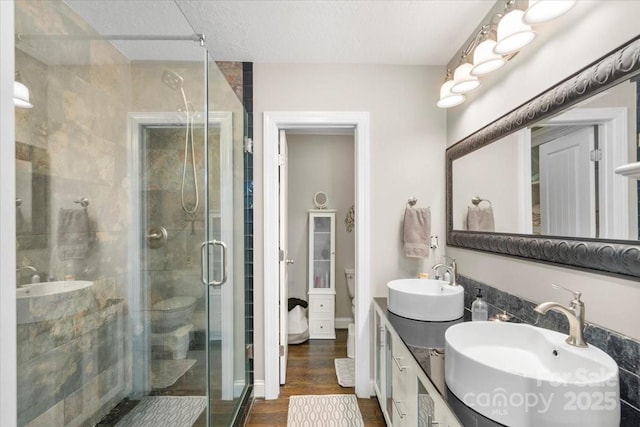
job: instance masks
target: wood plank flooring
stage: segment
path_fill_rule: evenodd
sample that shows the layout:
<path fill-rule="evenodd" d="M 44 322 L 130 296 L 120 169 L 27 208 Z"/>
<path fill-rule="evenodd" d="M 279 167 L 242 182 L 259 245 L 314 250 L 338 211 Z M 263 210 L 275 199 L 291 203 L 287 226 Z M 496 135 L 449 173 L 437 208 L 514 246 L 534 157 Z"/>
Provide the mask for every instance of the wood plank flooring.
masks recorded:
<path fill-rule="evenodd" d="M 246 427 L 274 426 L 286 426 L 288 409 L 289 397 L 293 395 L 354 394 L 354 388 L 343 388 L 337 382 L 334 364 L 334 359 L 346 357 L 347 330 L 336 330 L 337 340 L 310 340 L 302 344 L 289 346 L 289 350 L 287 374 L 287 383 L 280 387 L 280 397 L 276 400 L 255 399 Z M 364 420 L 365 426 L 378 427 L 386 426 L 376 397 L 368 399 L 358 399 L 358 404 Z"/>

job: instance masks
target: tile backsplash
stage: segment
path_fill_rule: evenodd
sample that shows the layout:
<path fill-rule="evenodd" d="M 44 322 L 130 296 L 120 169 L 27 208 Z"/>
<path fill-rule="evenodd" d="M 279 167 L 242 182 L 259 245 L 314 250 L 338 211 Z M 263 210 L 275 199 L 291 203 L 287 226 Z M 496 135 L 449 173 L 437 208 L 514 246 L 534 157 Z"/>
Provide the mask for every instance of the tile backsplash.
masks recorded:
<path fill-rule="evenodd" d="M 619 366 L 621 403 L 622 415 L 621 426 L 640 426 L 640 342 L 608 329 L 587 322 L 584 332 L 585 339 L 589 344 L 599 348 L 611 356 Z M 504 311 L 512 316 L 515 322 L 526 323 L 563 333 L 568 333 L 568 322 L 564 315 L 550 311 L 543 316 L 533 311 L 537 304 L 514 295 L 499 290 L 487 284 L 476 281 L 459 274 L 457 282 L 465 288 L 465 309 L 469 310 L 476 294 L 476 288 L 481 288 L 484 297 L 489 307 L 489 318 Z"/>

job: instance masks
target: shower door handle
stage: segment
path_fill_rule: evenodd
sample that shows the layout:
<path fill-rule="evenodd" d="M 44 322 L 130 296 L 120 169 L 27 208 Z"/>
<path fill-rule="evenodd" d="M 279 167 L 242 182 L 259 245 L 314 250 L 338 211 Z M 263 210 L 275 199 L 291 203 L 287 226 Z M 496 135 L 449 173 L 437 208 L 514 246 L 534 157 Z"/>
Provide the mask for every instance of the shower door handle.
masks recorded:
<path fill-rule="evenodd" d="M 201 248 L 201 280 L 204 285 L 211 286 L 220 286 L 224 284 L 227 280 L 227 246 L 224 242 L 215 240 L 211 240 L 202 243 Z M 216 281 L 214 278 L 214 280 L 208 281 L 205 275 L 206 267 L 207 251 L 210 246 L 219 246 L 221 249 L 221 257 L 222 271 L 220 280 Z"/>

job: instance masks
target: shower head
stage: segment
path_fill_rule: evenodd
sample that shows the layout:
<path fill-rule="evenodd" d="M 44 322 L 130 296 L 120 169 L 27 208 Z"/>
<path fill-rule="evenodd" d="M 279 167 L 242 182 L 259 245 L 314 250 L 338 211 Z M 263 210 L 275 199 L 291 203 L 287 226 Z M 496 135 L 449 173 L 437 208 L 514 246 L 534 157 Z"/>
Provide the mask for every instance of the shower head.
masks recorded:
<path fill-rule="evenodd" d="M 169 87 L 174 90 L 180 90 L 182 97 L 184 105 L 184 111 L 189 112 L 189 108 L 190 104 L 187 100 L 183 85 L 184 79 L 179 74 L 174 71 L 166 69 L 163 74 L 161 79 L 163 83 Z M 178 108 L 178 111 L 181 111 L 181 108 Z"/>
<path fill-rule="evenodd" d="M 183 88 L 183 83 L 184 79 L 177 73 L 171 70 L 164 70 L 162 77 L 162 82 L 172 89 L 177 90 Z"/>

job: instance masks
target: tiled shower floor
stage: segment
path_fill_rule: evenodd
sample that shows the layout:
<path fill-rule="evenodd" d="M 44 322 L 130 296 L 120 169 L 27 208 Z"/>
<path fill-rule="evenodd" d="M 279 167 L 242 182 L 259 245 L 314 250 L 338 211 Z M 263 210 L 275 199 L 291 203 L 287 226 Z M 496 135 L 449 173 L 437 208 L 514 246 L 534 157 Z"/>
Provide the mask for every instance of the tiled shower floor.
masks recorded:
<path fill-rule="evenodd" d="M 206 375 L 205 352 L 203 346 L 192 343 L 192 347 L 187 354 L 187 358 L 197 360 L 194 365 L 172 385 L 166 388 L 154 390 L 148 395 L 153 396 L 206 396 Z M 220 401 L 221 393 L 220 385 L 212 388 L 212 426 L 224 426 L 228 425 L 235 401 Z M 138 404 L 139 400 L 125 398 L 120 402 L 105 416 L 99 422 L 95 427 L 115 427 L 120 420 Z M 220 361 L 220 341 L 211 341 L 212 361 Z M 206 414 L 204 410 L 193 425 L 195 427 L 206 427 Z M 212 366 L 212 378 L 220 378 L 221 366 Z M 168 353 L 163 357 L 170 357 Z"/>

